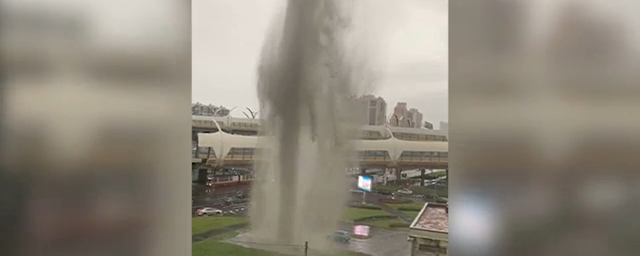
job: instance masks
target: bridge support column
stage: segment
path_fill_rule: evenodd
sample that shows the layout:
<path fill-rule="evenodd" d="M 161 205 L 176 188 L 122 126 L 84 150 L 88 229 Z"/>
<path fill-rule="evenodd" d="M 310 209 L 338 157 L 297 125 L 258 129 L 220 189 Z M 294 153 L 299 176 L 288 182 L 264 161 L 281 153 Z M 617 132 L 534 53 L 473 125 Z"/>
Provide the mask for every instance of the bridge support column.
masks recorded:
<path fill-rule="evenodd" d="M 196 182 L 197 184 L 198 180 L 198 169 L 197 167 L 193 167 L 192 170 L 192 182 Z"/>
<path fill-rule="evenodd" d="M 446 170 L 445 168 L 446 180 L 445 178 L 446 184 L 448 187 L 448 182 L 449 178 L 448 167 Z"/>
<path fill-rule="evenodd" d="M 401 178 L 402 168 L 397 168 L 395 169 L 396 179 L 396 183 L 397 183 L 401 182 Z"/>
<path fill-rule="evenodd" d="M 364 168 L 361 167 L 360 170 L 360 174 L 362 175 L 366 175 L 367 174 L 366 171 L 368 169 Z"/>
<path fill-rule="evenodd" d="M 204 168 L 200 168 L 198 169 L 197 178 L 197 183 L 200 184 L 206 184 L 208 172 L 208 169 Z"/>
<path fill-rule="evenodd" d="M 385 168 L 385 169 L 383 173 L 383 185 L 385 185 L 386 187 L 388 179 L 388 175 L 390 172 L 389 173 L 390 169 L 389 168 Z"/>
<path fill-rule="evenodd" d="M 425 185 L 425 169 L 421 169 L 420 172 L 420 186 L 424 187 Z"/>

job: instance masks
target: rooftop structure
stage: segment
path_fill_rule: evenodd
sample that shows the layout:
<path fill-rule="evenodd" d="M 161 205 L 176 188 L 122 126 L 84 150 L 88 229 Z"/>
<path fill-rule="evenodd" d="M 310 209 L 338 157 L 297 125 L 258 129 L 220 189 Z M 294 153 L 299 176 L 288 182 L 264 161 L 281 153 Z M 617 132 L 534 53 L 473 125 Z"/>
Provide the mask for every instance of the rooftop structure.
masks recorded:
<path fill-rule="evenodd" d="M 426 203 L 420 212 L 411 224 L 410 226 L 409 235 L 411 243 L 411 255 L 447 255 L 448 251 L 448 205 L 444 204 Z"/>
<path fill-rule="evenodd" d="M 431 231 L 448 233 L 448 211 L 446 205 L 436 204 L 432 204 L 426 203 L 421 212 L 416 218 L 412 224 L 410 228 Z"/>

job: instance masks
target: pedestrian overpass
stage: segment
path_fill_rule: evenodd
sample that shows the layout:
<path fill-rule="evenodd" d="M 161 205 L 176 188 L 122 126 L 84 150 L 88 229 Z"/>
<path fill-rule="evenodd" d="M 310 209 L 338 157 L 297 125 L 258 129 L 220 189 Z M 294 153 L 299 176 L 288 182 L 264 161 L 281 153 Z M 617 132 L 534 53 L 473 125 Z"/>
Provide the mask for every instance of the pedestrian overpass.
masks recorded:
<path fill-rule="evenodd" d="M 388 139 L 376 140 L 355 140 L 355 146 L 359 166 L 364 169 L 368 168 L 423 169 L 448 169 L 448 141 L 411 141 L 399 140 L 392 136 Z M 238 135 L 221 132 L 205 133 L 198 134 L 198 145 L 194 147 L 193 157 L 195 161 L 200 162 L 205 166 L 212 168 L 234 168 L 251 167 L 255 162 L 264 160 L 260 158 L 269 150 L 258 148 L 259 141 L 272 139 L 267 137 Z"/>

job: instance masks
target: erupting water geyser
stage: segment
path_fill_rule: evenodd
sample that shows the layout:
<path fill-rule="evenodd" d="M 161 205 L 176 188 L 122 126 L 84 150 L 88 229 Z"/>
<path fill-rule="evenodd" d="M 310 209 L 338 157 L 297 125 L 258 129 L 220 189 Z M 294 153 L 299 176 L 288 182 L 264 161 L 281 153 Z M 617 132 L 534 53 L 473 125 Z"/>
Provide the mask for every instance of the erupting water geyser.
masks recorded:
<path fill-rule="evenodd" d="M 330 248 L 327 235 L 335 231 L 346 197 L 345 168 L 351 165 L 356 124 L 353 120 L 351 95 L 355 95 L 357 87 L 353 74 L 354 66 L 347 56 L 345 35 L 349 24 L 349 16 L 343 0 L 289 0 L 283 20 L 275 25 L 265 42 L 258 70 L 259 74 L 258 91 L 264 123 L 261 140 L 258 147 L 263 160 L 255 166 L 257 177 L 252 189 L 252 204 L 250 209 L 251 227 L 250 237 L 255 241 L 271 243 L 301 245 L 308 241 L 311 248 L 319 250 Z"/>

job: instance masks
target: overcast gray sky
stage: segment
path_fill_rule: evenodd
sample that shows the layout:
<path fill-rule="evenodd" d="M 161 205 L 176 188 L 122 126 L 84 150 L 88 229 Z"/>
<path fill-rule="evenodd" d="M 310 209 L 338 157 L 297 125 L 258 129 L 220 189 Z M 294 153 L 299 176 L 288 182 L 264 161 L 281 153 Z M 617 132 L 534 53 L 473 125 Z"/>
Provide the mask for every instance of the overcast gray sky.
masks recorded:
<path fill-rule="evenodd" d="M 359 28 L 374 32 L 383 22 L 389 32 L 368 35 L 367 39 L 384 46 L 374 53 L 384 57 L 383 76 L 371 93 L 385 98 L 388 105 L 387 114 L 392 111 L 397 102 L 404 101 L 411 107 L 418 108 L 424 115 L 424 120 L 437 124 L 448 119 L 448 0 L 369 1 L 364 8 L 370 20 L 368 28 Z M 237 106 L 239 110 L 232 112 L 231 116 L 243 116 L 240 108 L 258 109 L 256 89 L 256 67 L 266 31 L 278 8 L 282 8 L 284 0 L 217 0 L 213 1 L 192 1 L 193 77 L 192 101 L 225 106 L 229 108 Z"/>

